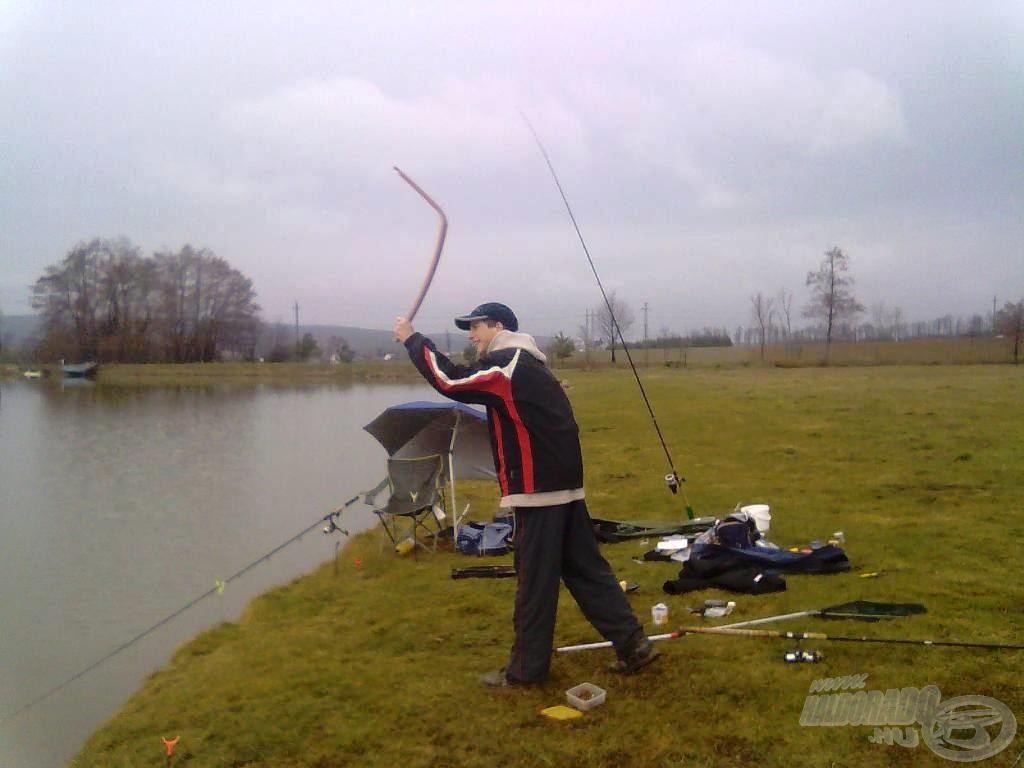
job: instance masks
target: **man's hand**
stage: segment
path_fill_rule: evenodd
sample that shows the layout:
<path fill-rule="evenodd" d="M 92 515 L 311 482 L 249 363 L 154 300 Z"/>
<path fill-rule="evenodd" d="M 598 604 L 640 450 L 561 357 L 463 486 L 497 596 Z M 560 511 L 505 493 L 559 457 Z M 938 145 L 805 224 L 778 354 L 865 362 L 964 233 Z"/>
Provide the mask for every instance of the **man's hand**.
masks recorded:
<path fill-rule="evenodd" d="M 396 341 L 403 343 L 415 332 L 413 327 L 410 321 L 404 317 L 397 317 L 395 322 L 394 335 Z"/>

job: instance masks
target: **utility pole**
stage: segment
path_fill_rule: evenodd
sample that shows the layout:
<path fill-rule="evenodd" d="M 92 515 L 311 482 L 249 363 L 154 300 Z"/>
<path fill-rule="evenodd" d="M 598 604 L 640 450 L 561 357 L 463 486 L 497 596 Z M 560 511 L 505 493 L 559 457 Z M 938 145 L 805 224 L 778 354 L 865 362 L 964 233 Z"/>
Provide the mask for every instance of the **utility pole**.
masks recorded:
<path fill-rule="evenodd" d="M 450 332 L 446 329 L 445 334 L 446 353 L 449 357 L 451 353 Z"/>
<path fill-rule="evenodd" d="M 295 326 L 295 343 L 296 353 L 298 352 L 299 338 L 299 305 L 296 299 L 294 304 Z"/>
<path fill-rule="evenodd" d="M 643 316 L 643 337 L 644 359 L 645 365 L 649 362 L 648 359 L 649 352 L 648 343 L 648 315 L 649 307 L 648 302 L 645 301 L 642 308 Z"/>
<path fill-rule="evenodd" d="M 587 309 L 585 313 L 584 336 L 584 346 L 585 360 L 588 366 L 590 365 L 591 345 L 591 310 Z"/>

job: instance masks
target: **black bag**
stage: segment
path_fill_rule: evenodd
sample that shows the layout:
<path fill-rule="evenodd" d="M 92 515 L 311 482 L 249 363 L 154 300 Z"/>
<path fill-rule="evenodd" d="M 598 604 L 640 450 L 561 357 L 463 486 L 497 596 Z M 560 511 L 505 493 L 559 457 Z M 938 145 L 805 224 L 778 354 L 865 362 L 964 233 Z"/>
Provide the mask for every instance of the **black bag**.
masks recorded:
<path fill-rule="evenodd" d="M 786 590 L 786 580 L 773 571 L 754 566 L 747 560 L 737 555 L 727 554 L 719 554 L 712 557 L 691 556 L 684 564 L 676 580 L 664 582 L 663 589 L 667 594 L 675 594 L 712 588 L 718 588 L 745 594 L 762 594 Z"/>

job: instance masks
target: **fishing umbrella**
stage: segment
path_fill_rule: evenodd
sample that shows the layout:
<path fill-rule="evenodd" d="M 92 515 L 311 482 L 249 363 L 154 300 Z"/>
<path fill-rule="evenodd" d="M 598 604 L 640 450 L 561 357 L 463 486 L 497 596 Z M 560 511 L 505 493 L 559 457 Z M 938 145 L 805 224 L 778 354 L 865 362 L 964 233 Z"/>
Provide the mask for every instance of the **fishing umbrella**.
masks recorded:
<path fill-rule="evenodd" d="M 455 512 L 453 529 L 457 537 L 459 517 L 455 503 L 455 479 L 494 479 L 496 475 L 494 469 L 486 416 L 484 412 L 464 404 L 451 401 L 440 402 L 414 401 L 389 407 L 363 428 L 380 442 L 391 458 L 412 458 L 437 454 L 446 457 L 444 479 L 449 485 L 452 508 Z"/>

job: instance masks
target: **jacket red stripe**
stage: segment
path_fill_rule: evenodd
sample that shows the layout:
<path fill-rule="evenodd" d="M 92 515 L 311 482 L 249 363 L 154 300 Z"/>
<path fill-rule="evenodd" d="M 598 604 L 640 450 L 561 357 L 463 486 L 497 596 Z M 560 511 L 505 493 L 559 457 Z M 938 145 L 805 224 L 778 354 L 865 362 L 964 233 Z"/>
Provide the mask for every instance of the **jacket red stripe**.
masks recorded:
<path fill-rule="evenodd" d="M 424 362 L 441 391 L 446 394 L 469 390 L 488 392 L 498 397 L 514 426 L 522 464 L 523 493 L 534 493 L 535 486 L 534 458 L 529 434 L 519 414 L 512 394 L 512 377 L 520 352 L 515 355 L 507 366 L 484 369 L 462 379 L 451 379 L 438 366 L 435 354 L 428 346 L 423 347 Z M 502 496 L 510 493 L 503 431 L 497 415 L 492 411 L 491 415 L 500 463 L 497 470 Z"/>

